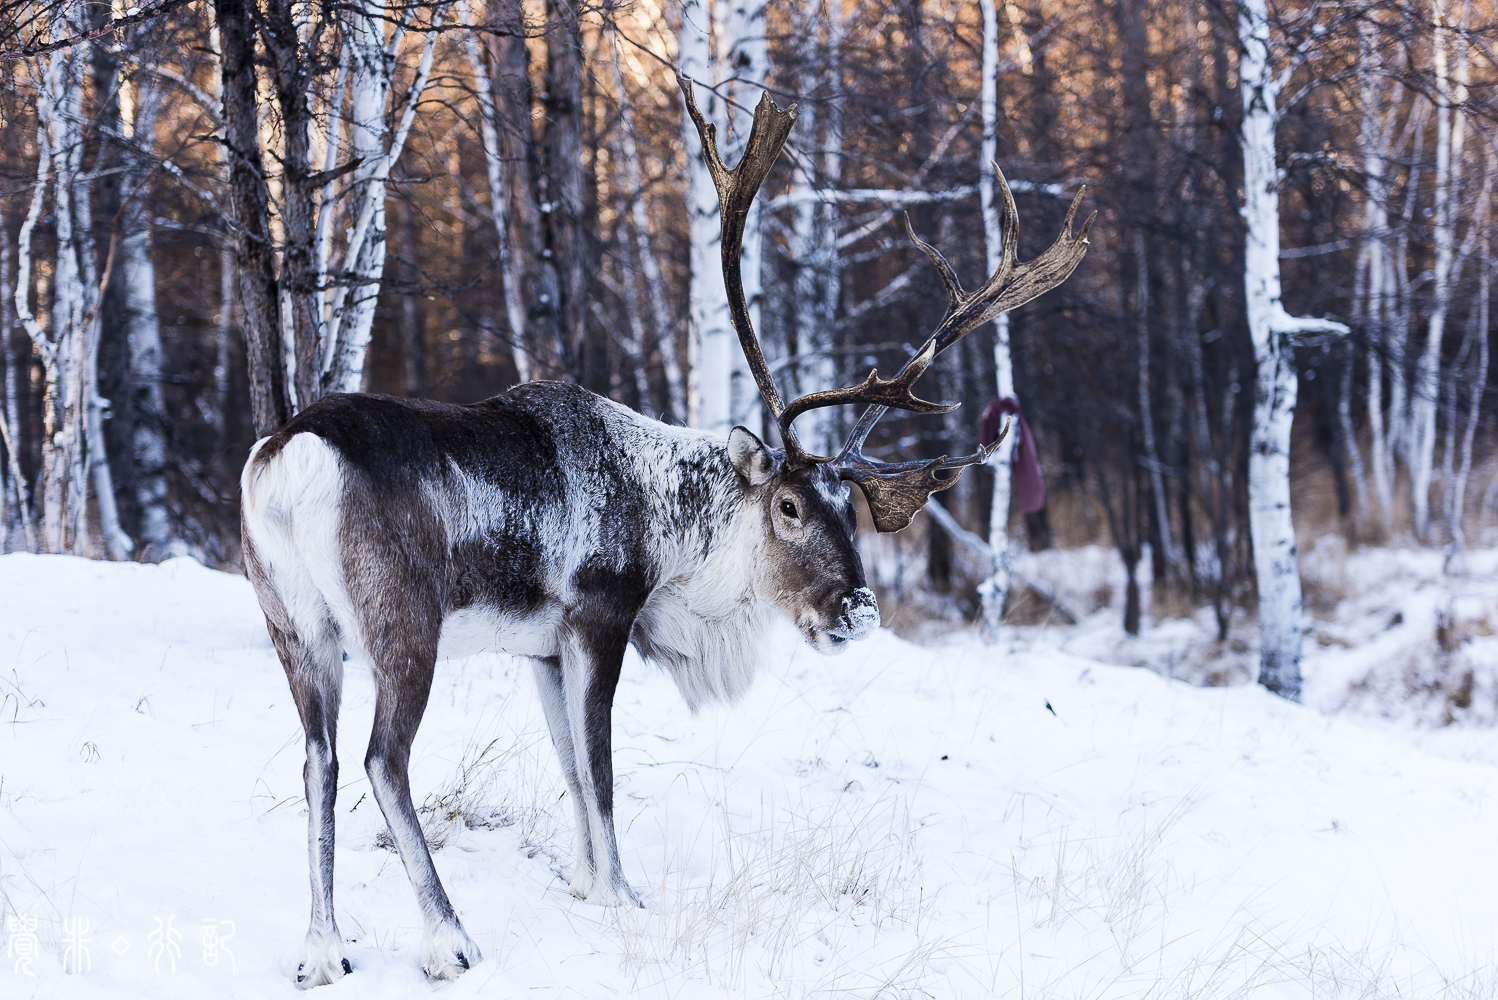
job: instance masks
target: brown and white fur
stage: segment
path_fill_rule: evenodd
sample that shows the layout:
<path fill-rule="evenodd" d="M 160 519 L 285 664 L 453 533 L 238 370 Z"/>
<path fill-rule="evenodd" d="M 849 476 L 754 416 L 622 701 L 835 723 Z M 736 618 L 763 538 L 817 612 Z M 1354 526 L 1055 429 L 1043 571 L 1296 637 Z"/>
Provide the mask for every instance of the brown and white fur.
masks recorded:
<path fill-rule="evenodd" d="M 621 871 L 612 813 L 611 706 L 627 645 L 669 672 L 691 706 L 737 698 L 751 682 L 771 615 L 787 615 L 816 649 L 831 653 L 872 630 L 880 619 L 854 544 L 855 516 L 848 487 L 823 465 L 787 471 L 782 457 L 742 427 L 725 439 L 661 424 L 570 384 L 539 382 L 466 407 L 369 395 L 330 395 L 255 445 L 242 476 L 244 557 L 305 728 L 312 913 L 296 977 L 302 987 L 334 981 L 350 971 L 333 910 L 334 808 L 338 777 L 335 741 L 345 652 L 370 664 L 379 691 L 365 769 L 416 893 L 425 923 L 421 964 L 432 978 L 451 978 L 481 959 L 437 876 L 413 807 L 407 773 L 410 748 L 424 711 L 437 658 L 489 650 L 530 657 L 551 735 L 576 809 L 577 851 L 571 890 L 603 906 L 640 902 Z"/>

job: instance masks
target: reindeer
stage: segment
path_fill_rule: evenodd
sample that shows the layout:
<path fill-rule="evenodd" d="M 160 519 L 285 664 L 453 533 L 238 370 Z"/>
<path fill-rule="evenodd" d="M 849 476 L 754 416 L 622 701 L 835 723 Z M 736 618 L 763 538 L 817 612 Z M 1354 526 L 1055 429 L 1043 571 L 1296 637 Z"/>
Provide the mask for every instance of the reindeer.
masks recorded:
<path fill-rule="evenodd" d="M 1011 194 L 1000 176 L 1006 218 L 1000 267 L 977 292 L 966 294 L 939 251 L 915 239 L 937 268 L 952 302 L 946 318 L 898 374 L 781 402 L 752 327 L 743 295 L 739 249 L 750 204 L 788 137 L 797 112 L 761 99 L 741 163 L 728 170 L 686 80 L 679 80 L 720 197 L 724 275 L 734 327 L 783 444 L 774 450 L 742 426 L 723 437 L 661 424 L 572 384 L 532 381 L 477 404 L 456 405 L 364 394 L 331 394 L 255 445 L 242 475 L 244 559 L 304 726 L 312 907 L 295 980 L 301 988 L 331 982 L 350 972 L 333 909 L 334 807 L 339 773 L 335 745 L 345 651 L 370 663 L 378 692 L 365 770 L 412 884 L 424 919 L 421 965 L 433 979 L 451 979 L 482 959 L 437 876 L 410 796 L 407 766 L 439 658 L 489 650 L 528 657 L 576 815 L 577 846 L 570 890 L 582 900 L 609 906 L 641 902 L 621 870 L 612 812 L 611 707 L 627 645 L 668 672 L 691 707 L 737 698 L 752 681 L 770 618 L 788 617 L 816 650 L 832 654 L 879 626 L 879 613 L 855 547 L 856 516 L 848 482 L 860 486 L 879 532 L 905 528 L 933 492 L 949 487 L 966 467 L 988 460 L 994 445 L 965 457 L 886 463 L 865 458 L 862 443 L 887 407 L 932 414 L 953 408 L 916 398 L 911 388 L 936 355 L 976 327 L 1061 283 L 1082 259 L 1091 218 L 1071 236 L 1075 200 L 1057 243 L 1029 264 L 1016 264 L 1017 219 Z M 791 424 L 809 409 L 849 403 L 868 404 L 841 453 L 822 457 L 801 449 Z"/>

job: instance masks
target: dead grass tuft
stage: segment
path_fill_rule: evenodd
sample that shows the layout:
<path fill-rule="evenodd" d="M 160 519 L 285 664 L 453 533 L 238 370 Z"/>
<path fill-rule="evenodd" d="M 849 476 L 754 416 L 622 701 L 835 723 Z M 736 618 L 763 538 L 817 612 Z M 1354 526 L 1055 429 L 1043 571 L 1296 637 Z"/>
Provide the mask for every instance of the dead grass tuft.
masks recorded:
<path fill-rule="evenodd" d="M 724 811 L 721 842 L 705 880 L 688 881 L 684 875 L 655 887 L 656 908 L 621 913 L 615 926 L 621 940 L 624 971 L 636 981 L 689 976 L 729 989 L 741 988 L 752 971 L 777 984 L 777 996 L 807 996 L 847 991 L 859 996 L 897 996 L 917 989 L 946 943 L 922 934 L 939 894 L 923 884 L 920 860 L 914 853 L 914 825 L 906 808 L 881 801 L 860 812 L 842 804 L 816 815 L 765 816 L 743 830 Z M 884 941 L 876 950 L 862 935 L 872 926 L 874 942 Z"/>
<path fill-rule="evenodd" d="M 483 741 L 473 740 L 466 744 L 462 755 L 450 778 L 416 810 L 429 850 L 436 851 L 448 846 L 465 831 L 519 827 L 522 846 L 534 851 L 551 844 L 560 823 L 551 808 L 555 800 L 555 781 L 547 770 L 545 756 L 552 749 L 544 733 L 509 733 Z M 374 846 L 396 852 L 396 843 L 387 826 L 375 835 Z"/>

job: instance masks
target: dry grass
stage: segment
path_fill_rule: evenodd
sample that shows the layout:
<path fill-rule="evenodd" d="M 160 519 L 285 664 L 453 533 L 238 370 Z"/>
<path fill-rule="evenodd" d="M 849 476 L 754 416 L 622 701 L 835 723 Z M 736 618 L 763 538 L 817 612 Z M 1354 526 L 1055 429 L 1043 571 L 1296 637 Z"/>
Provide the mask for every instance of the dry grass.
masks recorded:
<path fill-rule="evenodd" d="M 18 672 L 12 669 L 10 677 L 0 677 L 0 722 L 7 722 L 14 726 L 24 722 L 34 721 L 39 715 L 38 709 L 44 706 L 40 699 L 29 696 L 22 689 Z"/>
<path fill-rule="evenodd" d="M 1014 947 L 1004 960 L 967 958 L 965 971 L 981 989 L 968 995 L 997 995 L 1020 983 L 1013 995 L 1032 1000 L 1236 1000 L 1263 997 L 1329 1000 L 1494 1000 L 1498 997 L 1498 971 L 1489 955 L 1467 964 L 1460 974 L 1444 969 L 1399 935 L 1353 943 L 1328 940 L 1310 918 L 1298 913 L 1280 922 L 1269 917 L 1268 902 L 1254 891 L 1230 912 L 1206 922 L 1203 907 L 1231 883 L 1233 872 L 1186 872 L 1173 861 L 1180 823 L 1196 802 L 1196 792 L 1158 810 L 1139 810 L 1137 821 L 1124 816 L 1116 830 L 1076 835 L 1056 816 L 1036 840 L 1019 839 L 1011 864 Z M 1086 957 L 1048 966 L 1034 960 L 1058 954 Z M 997 956 L 1009 942 L 988 940 L 987 952 Z"/>
<path fill-rule="evenodd" d="M 454 842 L 464 831 L 517 827 L 522 845 L 533 854 L 553 843 L 561 823 L 552 807 L 557 800 L 557 780 L 548 765 L 552 747 L 545 732 L 521 732 L 510 730 L 486 739 L 476 737 L 467 742 L 451 776 L 416 809 L 429 849 L 435 852 Z M 386 826 L 374 837 L 374 846 L 396 852 L 395 841 Z"/>
<path fill-rule="evenodd" d="M 750 981 L 773 982 L 775 996 L 805 997 L 835 994 L 865 997 L 919 995 L 934 961 L 946 951 L 946 941 L 930 936 L 928 924 L 941 894 L 923 883 L 921 862 L 915 852 L 912 819 L 903 805 L 884 801 L 863 808 L 843 803 L 814 814 L 763 815 L 746 830 L 724 812 L 706 879 L 668 864 L 652 909 L 622 912 L 614 926 L 620 942 L 622 967 L 634 983 L 701 980 L 728 990 L 743 989 Z"/>

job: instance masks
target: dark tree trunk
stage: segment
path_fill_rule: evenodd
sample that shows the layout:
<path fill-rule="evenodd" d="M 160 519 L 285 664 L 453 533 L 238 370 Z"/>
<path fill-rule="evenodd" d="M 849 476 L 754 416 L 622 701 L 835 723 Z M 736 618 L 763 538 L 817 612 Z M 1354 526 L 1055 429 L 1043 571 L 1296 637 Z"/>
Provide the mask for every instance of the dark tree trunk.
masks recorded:
<path fill-rule="evenodd" d="M 1024 513 L 1024 520 L 1028 547 L 1031 552 L 1039 552 L 1054 547 L 1054 541 L 1046 506 L 1032 513 Z"/>
<path fill-rule="evenodd" d="M 1156 588 L 1164 588 L 1167 584 L 1170 568 L 1168 564 L 1158 513 L 1161 507 L 1154 494 L 1154 486 L 1152 481 L 1147 488 L 1147 521 L 1150 549 L 1152 578 Z"/>
<path fill-rule="evenodd" d="M 1137 576 L 1137 567 L 1140 553 L 1134 549 L 1127 549 L 1120 552 L 1126 571 L 1126 596 L 1123 626 L 1127 634 L 1137 636 L 1140 630 L 1141 614 L 1141 596 Z"/>
<path fill-rule="evenodd" d="M 927 522 L 931 525 L 927 533 L 928 543 L 928 570 L 933 591 L 945 594 L 952 590 L 952 541 L 947 532 L 936 527 L 934 522 Z M 941 499 L 934 499 L 939 503 Z"/>
<path fill-rule="evenodd" d="M 134 453 L 134 407 L 135 386 L 126 309 L 126 268 L 119 266 L 118 255 L 103 291 L 99 312 L 98 375 L 100 397 L 110 401 L 109 419 L 104 422 L 104 444 L 110 465 L 121 529 L 138 543 L 140 534 L 140 511 L 137 499 Z M 95 164 L 97 221 L 100 238 L 96 242 L 99 269 L 102 274 L 112 245 L 117 249 L 121 239 L 124 169 L 128 154 L 116 137 L 122 134 L 119 82 L 120 57 L 113 46 L 99 44 L 91 47 L 92 70 L 100 146 Z M 110 19 L 110 8 L 101 5 L 94 13 L 95 27 L 102 27 Z"/>
<path fill-rule="evenodd" d="M 283 180 L 281 215 L 285 231 L 280 280 L 291 304 L 296 367 L 294 408 L 306 408 L 322 396 L 322 347 L 319 336 L 314 256 L 315 222 L 309 127 L 312 119 L 308 92 L 317 67 L 308 64 L 309 55 L 317 50 L 316 38 L 306 44 L 301 42 L 292 0 L 269 0 L 265 8 L 265 29 L 262 34 L 271 65 L 271 74 L 280 114 L 284 145 L 281 165 Z M 368 289 L 355 289 L 354 294 L 368 294 Z M 318 19 L 313 22 L 320 27 L 326 21 Z"/>
<path fill-rule="evenodd" d="M 1182 474 L 1178 479 L 1177 498 L 1178 508 L 1180 513 L 1182 554 L 1193 600 L 1200 596 L 1201 583 L 1196 568 L 1196 548 L 1195 531 L 1192 507 L 1191 478 L 1189 474 Z M 1183 444 L 1179 454 L 1183 469 L 1190 470 L 1190 452 Z"/>
<path fill-rule="evenodd" d="M 505 8 L 506 24 L 514 23 L 514 32 L 495 39 L 497 114 L 509 124 L 499 130 L 500 151 L 508 169 L 506 173 L 511 248 L 528 326 L 515 349 L 529 353 L 533 378 L 557 378 L 567 374 L 556 349 L 564 338 L 559 331 L 558 305 L 561 296 L 556 269 L 547 263 L 548 250 L 540 208 L 538 154 L 533 126 L 530 60 L 518 7 Z"/>
<path fill-rule="evenodd" d="M 291 417 L 291 405 L 286 382 L 277 279 L 268 218 L 268 196 L 258 138 L 254 60 L 254 28 L 245 0 L 215 0 L 215 13 L 220 32 L 224 123 L 231 164 L 229 183 L 231 225 L 236 235 L 236 252 L 250 376 L 250 397 L 256 437 L 272 433 Z"/>
<path fill-rule="evenodd" d="M 401 355 L 403 362 L 405 395 L 415 397 L 423 396 L 427 390 L 427 369 L 423 297 L 414 290 L 421 277 L 410 262 L 418 259 L 418 235 L 414 220 L 414 212 L 408 201 L 401 199 L 396 204 L 396 214 L 403 251 L 407 259 L 399 264 L 404 280 L 413 286 L 402 295 L 399 322 Z"/>
<path fill-rule="evenodd" d="M 541 201 L 550 208 L 544 214 L 546 263 L 560 296 L 557 306 L 558 357 L 572 381 L 595 381 L 597 363 L 584 357 L 584 334 L 587 293 L 587 240 L 584 221 L 586 211 L 583 128 L 581 24 L 578 0 L 549 0 L 544 106 L 545 116 L 542 144 Z M 606 391 L 606 385 L 594 385 L 595 391 Z"/>

